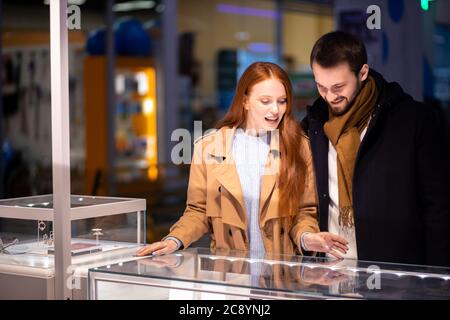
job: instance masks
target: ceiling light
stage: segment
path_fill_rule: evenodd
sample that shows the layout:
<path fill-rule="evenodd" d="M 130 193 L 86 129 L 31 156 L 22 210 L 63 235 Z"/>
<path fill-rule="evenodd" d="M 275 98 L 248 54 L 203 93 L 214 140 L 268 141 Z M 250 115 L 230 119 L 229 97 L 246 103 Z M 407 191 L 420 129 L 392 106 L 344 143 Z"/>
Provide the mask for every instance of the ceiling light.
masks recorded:
<path fill-rule="evenodd" d="M 68 0 L 68 5 L 83 5 L 86 1 L 87 0 Z M 44 0 L 44 3 L 45 5 L 49 5 L 50 0 Z"/>
<path fill-rule="evenodd" d="M 113 10 L 116 12 L 124 12 L 138 10 L 151 9 L 156 5 L 155 1 L 128 1 L 130 2 L 126 2 L 118 3 L 113 6 Z"/>

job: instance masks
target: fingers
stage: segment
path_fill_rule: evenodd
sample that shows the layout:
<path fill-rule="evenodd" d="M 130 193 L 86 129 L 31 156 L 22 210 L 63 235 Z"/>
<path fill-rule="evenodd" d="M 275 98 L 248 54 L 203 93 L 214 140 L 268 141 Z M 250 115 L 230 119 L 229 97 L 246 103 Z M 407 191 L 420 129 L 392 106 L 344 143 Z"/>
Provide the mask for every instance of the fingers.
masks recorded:
<path fill-rule="evenodd" d="M 136 255 L 139 256 L 137 257 L 144 256 L 150 254 L 153 250 L 148 246 L 144 247 L 137 251 Z"/>
<path fill-rule="evenodd" d="M 343 259 L 343 257 L 337 250 L 333 249 L 332 249 L 327 252 L 327 253 L 339 259 Z"/>
<path fill-rule="evenodd" d="M 176 242 L 172 240 L 167 240 L 163 242 L 165 246 L 162 248 L 153 252 L 153 255 L 160 255 L 169 254 L 175 251 L 177 251 L 176 250 L 178 246 Z"/>
<path fill-rule="evenodd" d="M 338 253 L 342 253 L 344 256 L 347 252 L 347 251 L 341 248 L 335 247 L 334 246 L 331 250 L 337 251 Z"/>
<path fill-rule="evenodd" d="M 153 252 L 153 255 L 157 255 L 155 256 L 169 254 L 175 251 L 175 248 L 172 247 L 166 244 L 165 243 L 165 247 L 159 250 Z"/>
<path fill-rule="evenodd" d="M 320 232 L 322 233 L 311 234 L 307 234 L 304 240 L 306 245 L 310 250 L 318 252 L 323 252 L 328 253 L 337 258 L 342 259 L 349 249 L 348 245 L 348 241 L 341 237 L 337 235 L 327 232 Z"/>
<path fill-rule="evenodd" d="M 138 255 L 143 252 L 149 247 L 147 246 L 140 248 L 137 252 Z"/>
<path fill-rule="evenodd" d="M 149 254 L 154 253 L 154 251 L 160 250 L 166 246 L 164 242 L 158 242 L 154 243 L 144 247 L 137 251 L 137 256 L 144 256 Z"/>
<path fill-rule="evenodd" d="M 344 238 L 335 234 L 329 233 L 330 232 L 325 232 L 324 231 L 323 236 L 330 248 L 331 249 L 335 249 L 345 254 L 349 249 L 348 245 L 348 241 Z"/>
<path fill-rule="evenodd" d="M 151 253 L 151 248 L 150 250 L 149 246 L 145 246 L 145 247 L 139 249 L 136 254 L 138 256 L 144 256 L 150 253 Z"/>
<path fill-rule="evenodd" d="M 349 249 L 348 246 L 342 245 L 341 243 L 335 242 L 334 241 L 332 248 L 336 249 L 337 250 L 338 250 L 344 254 L 346 254 Z"/>
<path fill-rule="evenodd" d="M 335 234 L 332 233 L 328 233 L 329 237 L 335 242 L 339 243 L 346 246 L 348 245 L 348 241 L 344 238 Z"/>
<path fill-rule="evenodd" d="M 323 284 L 326 285 L 330 285 L 344 281 L 348 279 L 348 276 L 345 275 L 339 272 L 333 271 L 334 272 L 329 272 L 326 277 Z"/>
<path fill-rule="evenodd" d="M 303 275 L 303 279 L 305 282 L 318 284 L 321 285 L 331 285 L 348 279 L 348 276 L 338 271 L 331 271 L 327 268 L 323 268 L 319 267 L 320 268 L 314 268 L 314 270 L 305 270 Z"/>

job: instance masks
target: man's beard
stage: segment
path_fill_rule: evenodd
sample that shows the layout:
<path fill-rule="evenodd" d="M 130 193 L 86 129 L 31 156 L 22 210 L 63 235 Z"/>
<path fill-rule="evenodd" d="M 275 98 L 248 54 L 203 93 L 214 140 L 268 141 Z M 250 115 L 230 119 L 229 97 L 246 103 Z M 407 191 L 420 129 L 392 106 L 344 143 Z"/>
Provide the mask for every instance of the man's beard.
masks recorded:
<path fill-rule="evenodd" d="M 363 86 L 363 82 L 358 81 L 357 88 L 354 95 L 350 98 L 344 96 L 340 96 L 334 101 L 338 101 L 342 99 L 344 100 L 342 101 L 346 101 L 346 103 L 345 107 L 340 110 L 336 110 L 332 108 L 332 103 L 326 101 L 328 105 L 329 109 L 334 116 L 341 116 L 347 113 L 351 108 L 355 99 L 359 94 Z"/>
<path fill-rule="evenodd" d="M 327 101 L 327 102 L 329 109 L 334 116 L 340 116 L 345 114 L 351 107 L 351 102 L 353 102 L 353 100 L 350 102 L 347 97 L 342 96 L 335 100 L 337 100 L 344 99 L 342 100 L 347 102 L 346 103 L 345 107 L 340 110 L 338 110 L 334 109 L 332 104 L 331 103 Z"/>

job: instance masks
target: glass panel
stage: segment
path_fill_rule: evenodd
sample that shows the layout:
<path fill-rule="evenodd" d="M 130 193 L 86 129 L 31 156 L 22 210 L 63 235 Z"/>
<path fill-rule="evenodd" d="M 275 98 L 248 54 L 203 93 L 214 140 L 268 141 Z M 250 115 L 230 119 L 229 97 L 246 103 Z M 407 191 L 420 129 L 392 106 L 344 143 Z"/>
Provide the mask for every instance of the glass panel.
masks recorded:
<path fill-rule="evenodd" d="M 145 213 L 141 212 L 140 213 L 133 212 L 127 213 L 103 217 L 72 221 L 72 232 L 73 242 L 84 243 L 95 247 L 96 251 L 109 251 L 115 249 L 127 247 L 136 246 L 137 243 L 142 244 L 144 243 L 145 229 Z M 138 240 L 138 234 L 142 236 Z"/>
<path fill-rule="evenodd" d="M 338 261 L 325 258 L 304 257 L 293 255 L 269 255 L 258 257 L 245 252 L 235 251 L 212 251 L 208 249 L 198 248 L 184 250 L 171 255 L 159 257 L 146 257 L 138 260 L 92 269 L 96 272 L 102 272 L 110 274 L 134 276 L 158 280 L 173 280 L 204 284 L 219 284 L 223 286 L 231 286 L 267 292 L 279 292 L 317 296 L 381 299 L 450 299 L 450 268 L 383 263 L 352 260 L 344 260 Z"/>
<path fill-rule="evenodd" d="M 119 205 L 134 199 L 129 199 L 98 197 L 72 196 L 72 208 L 84 206 L 92 206 L 109 204 L 112 209 L 117 202 L 120 208 L 116 214 L 101 217 L 81 219 L 72 221 L 72 257 L 83 257 L 83 260 L 90 259 L 95 259 L 95 255 L 91 258 L 92 254 L 100 254 L 114 250 L 130 248 L 145 243 L 145 210 L 134 212 L 127 212 Z M 2 264 L 9 265 L 20 265 L 34 268 L 40 265 L 48 266 L 53 264 L 54 245 L 53 222 L 23 217 L 21 219 L 3 218 L 1 222 L 0 235 L 0 270 Z M 8 212 L 8 207 L 15 206 L 14 211 L 27 207 L 39 210 L 45 209 L 52 210 L 52 195 L 46 195 L 0 201 L 0 207 Z"/>
<path fill-rule="evenodd" d="M 43 195 L 45 196 L 40 196 L 21 198 L 0 200 L 0 205 L 7 206 L 29 207 L 33 208 L 52 209 L 53 207 L 53 195 Z M 102 204 L 107 204 L 133 200 L 134 199 L 117 198 L 99 197 L 85 196 L 81 196 L 71 195 L 71 208 L 99 205 Z"/>

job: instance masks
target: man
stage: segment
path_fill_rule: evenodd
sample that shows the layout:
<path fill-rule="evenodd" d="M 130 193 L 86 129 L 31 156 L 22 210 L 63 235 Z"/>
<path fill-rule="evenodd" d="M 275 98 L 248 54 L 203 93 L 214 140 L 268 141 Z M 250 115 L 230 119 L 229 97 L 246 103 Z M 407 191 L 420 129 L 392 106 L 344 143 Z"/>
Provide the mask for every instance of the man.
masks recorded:
<path fill-rule="evenodd" d="M 414 100 L 395 82 L 387 82 L 380 74 L 368 68 L 365 45 L 353 35 L 338 31 L 323 35 L 316 43 L 311 54 L 311 65 L 320 96 L 309 109 L 302 125 L 310 138 L 314 161 L 319 199 L 320 229 L 343 236 L 349 243 L 349 249 L 343 257 L 366 260 L 415 264 L 450 266 L 450 210 L 448 186 L 450 180 L 449 159 L 443 135 L 439 132 L 435 110 Z"/>

